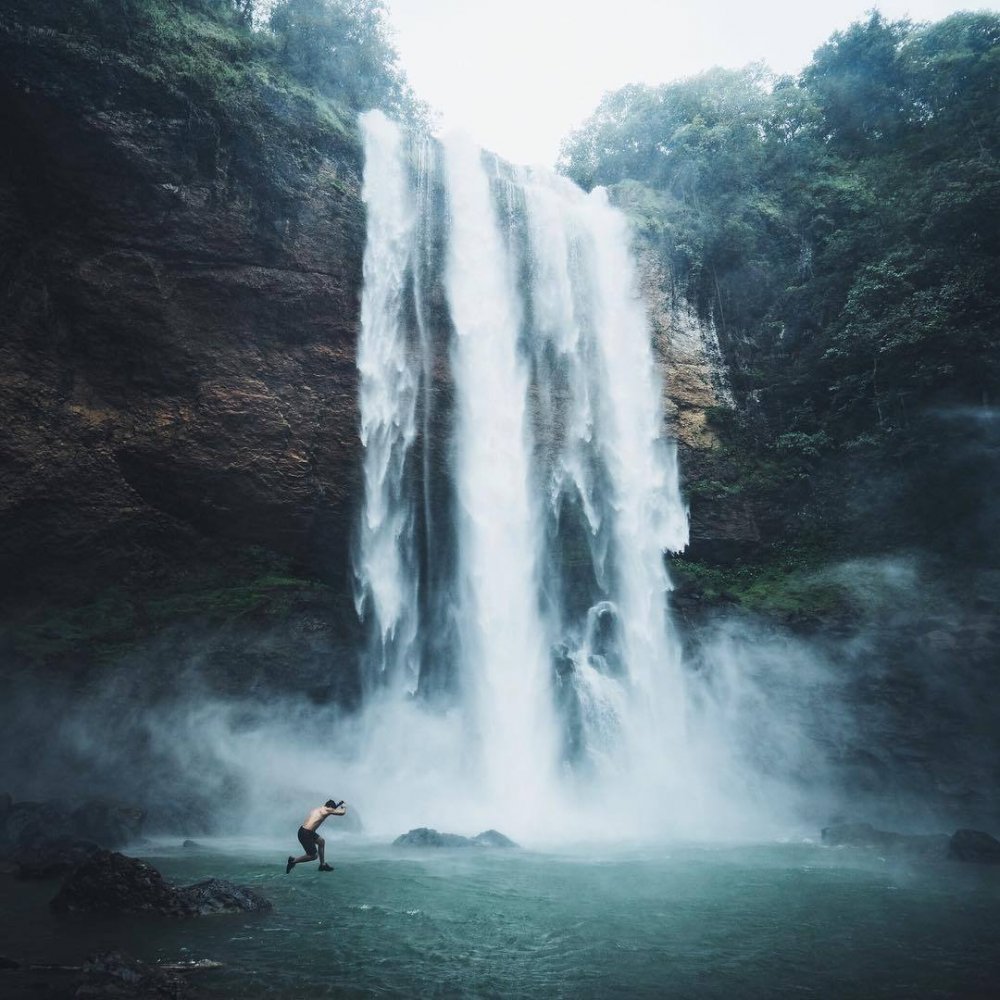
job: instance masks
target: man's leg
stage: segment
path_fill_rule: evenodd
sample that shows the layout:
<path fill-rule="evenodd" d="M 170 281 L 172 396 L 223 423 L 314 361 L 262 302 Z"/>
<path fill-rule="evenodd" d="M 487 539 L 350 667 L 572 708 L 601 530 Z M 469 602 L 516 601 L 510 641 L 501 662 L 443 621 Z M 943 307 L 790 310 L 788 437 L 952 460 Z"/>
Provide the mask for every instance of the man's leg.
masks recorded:
<path fill-rule="evenodd" d="M 323 844 L 322 840 L 317 836 L 312 846 L 312 851 L 296 858 L 292 856 L 288 857 L 286 865 L 286 874 L 288 874 L 296 864 L 313 861 L 317 859 L 316 844 Z M 321 845 L 319 857 L 322 865 L 322 847 Z M 308 850 L 305 844 L 300 837 L 300 843 Z"/>
<path fill-rule="evenodd" d="M 325 862 L 325 842 L 321 837 L 317 842 L 319 850 L 319 858 L 320 862 L 319 867 L 319 871 L 331 871 L 334 869 Z"/>

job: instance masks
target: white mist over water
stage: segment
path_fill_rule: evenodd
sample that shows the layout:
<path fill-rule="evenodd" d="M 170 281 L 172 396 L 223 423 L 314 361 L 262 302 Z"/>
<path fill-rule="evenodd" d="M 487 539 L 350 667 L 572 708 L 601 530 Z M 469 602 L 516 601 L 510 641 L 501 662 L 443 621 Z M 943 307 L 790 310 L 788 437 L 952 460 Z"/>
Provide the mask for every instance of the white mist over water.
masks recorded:
<path fill-rule="evenodd" d="M 393 833 L 421 824 L 467 834 L 492 826 L 521 837 L 594 836 L 593 808 L 613 815 L 613 836 L 697 835 L 735 814 L 732 754 L 712 715 L 712 692 L 690 692 L 670 614 L 666 553 L 686 547 L 689 532 L 673 442 L 664 439 L 661 384 L 631 255 L 629 227 L 601 189 L 589 194 L 547 172 L 513 170 L 461 137 L 446 139 L 436 172 L 426 145 L 411 151 L 395 125 L 375 112 L 363 117 L 366 158 L 364 193 L 369 215 L 359 360 L 366 491 L 356 564 L 362 614 L 371 625 L 365 676 L 389 680 L 370 689 L 331 763 L 339 787 L 351 787 L 370 831 Z M 451 622 L 444 669 L 440 622 Z M 418 689 L 392 681 L 400 673 L 419 679 Z M 447 371 L 447 400 L 442 396 L 437 371 Z M 433 297 L 440 313 L 432 320 L 427 302 Z M 410 456 L 419 437 L 423 463 Z"/>

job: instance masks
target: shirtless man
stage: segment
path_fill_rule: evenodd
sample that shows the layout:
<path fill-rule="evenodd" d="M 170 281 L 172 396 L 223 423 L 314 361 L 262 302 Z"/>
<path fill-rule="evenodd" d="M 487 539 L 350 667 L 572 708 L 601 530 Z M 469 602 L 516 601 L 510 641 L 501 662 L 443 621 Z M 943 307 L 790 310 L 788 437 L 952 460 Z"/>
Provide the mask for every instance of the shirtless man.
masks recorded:
<path fill-rule="evenodd" d="M 333 867 L 325 863 L 325 840 L 315 831 L 331 815 L 342 816 L 347 813 L 343 802 L 336 802 L 331 799 L 322 806 L 311 810 L 298 831 L 298 838 L 306 853 L 299 857 L 288 856 L 286 867 L 286 874 L 290 873 L 295 864 L 316 860 L 318 847 L 319 871 L 332 871 Z"/>

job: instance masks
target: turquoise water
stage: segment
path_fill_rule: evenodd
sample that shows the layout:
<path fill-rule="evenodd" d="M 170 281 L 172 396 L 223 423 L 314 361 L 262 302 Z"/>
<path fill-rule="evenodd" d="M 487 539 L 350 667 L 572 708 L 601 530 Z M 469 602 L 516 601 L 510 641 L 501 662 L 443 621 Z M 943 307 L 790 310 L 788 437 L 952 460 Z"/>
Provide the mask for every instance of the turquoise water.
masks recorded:
<path fill-rule="evenodd" d="M 241 851 L 149 849 L 142 855 L 177 883 L 213 875 L 250 885 L 275 902 L 273 915 L 223 916 L 180 922 L 158 920 L 100 921 L 55 919 L 44 907 L 55 885 L 20 887 L 4 907 L 4 953 L 24 960 L 73 963 L 99 948 L 115 947 L 153 962 L 208 958 L 224 962 L 225 969 L 194 974 L 207 991 L 233 997 L 726 997 L 978 997 L 990 995 L 1000 956 L 1000 870 L 948 864 L 916 866 L 889 863 L 872 855 L 805 844 L 726 847 L 678 846 L 641 850 L 596 849 L 562 853 L 468 850 L 418 852 L 328 838 L 334 874 L 303 865 L 286 877 L 282 862 L 290 847 L 245 846 Z"/>

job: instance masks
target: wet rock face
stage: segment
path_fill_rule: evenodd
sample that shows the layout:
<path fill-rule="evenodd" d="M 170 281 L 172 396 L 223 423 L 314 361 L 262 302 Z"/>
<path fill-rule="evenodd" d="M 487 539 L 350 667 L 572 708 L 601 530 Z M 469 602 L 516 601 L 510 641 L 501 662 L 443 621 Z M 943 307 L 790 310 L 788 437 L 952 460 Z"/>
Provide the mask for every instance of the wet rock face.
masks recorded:
<path fill-rule="evenodd" d="M 153 913 L 170 916 L 188 916 L 190 911 L 182 897 L 167 883 L 156 869 L 141 861 L 117 853 L 101 851 L 76 868 L 67 879 L 51 902 L 51 909 L 58 913 L 75 913 L 120 914 Z"/>
<path fill-rule="evenodd" d="M 682 302 L 672 301 L 667 291 L 672 285 L 666 265 L 659 252 L 640 241 L 637 246 L 638 277 L 652 327 L 654 356 L 661 368 L 664 381 L 663 407 L 669 434 L 676 440 L 684 486 L 718 476 L 719 440 L 710 423 L 710 414 L 717 407 L 733 407 L 734 401 L 716 330 Z M 760 541 L 760 532 L 751 506 L 742 497 L 701 494 L 690 498 L 690 542 L 688 553 L 694 557 L 726 562 L 752 551 Z"/>
<path fill-rule="evenodd" d="M 247 135 L 231 134 L 206 110 L 110 58 L 97 67 L 55 37 L 32 35 L 14 25 L 0 32 L 6 139 L 0 157 L 0 236 L 5 249 L 0 350 L 0 541 L 7 584 L 69 571 L 75 581 L 156 568 L 161 559 L 187 557 L 201 536 L 262 546 L 319 569 L 342 564 L 358 466 L 354 356 L 364 233 L 358 146 L 345 136 L 303 158 L 282 147 L 263 151 L 249 145 L 258 122 L 243 123 Z M 302 109 L 278 108 L 268 124 L 278 145 L 294 133 Z"/>
<path fill-rule="evenodd" d="M 270 902 L 251 890 L 219 879 L 208 879 L 188 887 L 175 887 L 166 882 L 156 869 L 142 861 L 115 853 L 100 850 L 74 869 L 51 902 L 51 908 L 58 913 L 90 913 L 112 915 L 147 913 L 173 917 L 189 917 L 220 913 L 269 912 L 272 907 Z"/>

